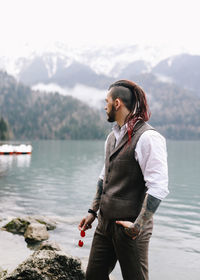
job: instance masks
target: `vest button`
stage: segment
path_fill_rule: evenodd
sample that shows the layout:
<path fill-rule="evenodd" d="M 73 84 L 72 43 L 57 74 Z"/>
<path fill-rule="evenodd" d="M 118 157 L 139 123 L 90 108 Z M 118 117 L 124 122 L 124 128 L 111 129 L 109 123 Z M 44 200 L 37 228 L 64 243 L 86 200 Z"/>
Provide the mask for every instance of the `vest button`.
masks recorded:
<path fill-rule="evenodd" d="M 107 185 L 108 181 L 108 180 L 106 180 L 105 182 Z"/>
<path fill-rule="evenodd" d="M 107 192 L 103 191 L 103 195 L 104 194 Z"/>
<path fill-rule="evenodd" d="M 109 173 L 111 171 L 109 167 L 108 170 Z"/>

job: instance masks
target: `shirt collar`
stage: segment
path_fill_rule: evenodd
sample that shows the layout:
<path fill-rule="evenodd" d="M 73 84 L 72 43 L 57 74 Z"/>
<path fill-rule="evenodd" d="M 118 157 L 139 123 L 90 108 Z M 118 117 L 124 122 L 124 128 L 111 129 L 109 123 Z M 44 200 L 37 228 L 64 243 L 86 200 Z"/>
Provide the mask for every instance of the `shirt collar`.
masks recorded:
<path fill-rule="evenodd" d="M 116 123 L 113 127 L 112 129 L 114 133 L 116 140 L 117 140 L 122 137 L 124 136 L 127 131 L 127 123 L 125 124 L 121 127 Z"/>
<path fill-rule="evenodd" d="M 121 127 L 116 123 L 112 128 L 113 131 L 116 139 L 116 143 L 119 143 L 120 141 L 126 133 L 128 129 L 128 124 L 126 123 Z M 135 128 L 135 126 L 140 120 L 138 119 L 135 124 L 134 126 Z"/>

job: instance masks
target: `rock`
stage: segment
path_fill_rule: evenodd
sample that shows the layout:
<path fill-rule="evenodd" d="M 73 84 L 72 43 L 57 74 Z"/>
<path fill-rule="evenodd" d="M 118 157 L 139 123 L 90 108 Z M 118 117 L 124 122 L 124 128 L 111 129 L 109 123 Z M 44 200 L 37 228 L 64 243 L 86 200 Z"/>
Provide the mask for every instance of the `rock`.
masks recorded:
<path fill-rule="evenodd" d="M 3 228 L 4 229 L 12 233 L 19 234 L 24 234 L 27 229 L 28 226 L 32 223 L 36 223 L 43 224 L 46 226 L 47 230 L 52 230 L 56 228 L 56 222 L 52 220 L 49 218 L 42 216 L 30 216 L 26 217 L 20 218 L 19 217 L 14 219 L 10 222 L 6 224 Z"/>
<path fill-rule="evenodd" d="M 81 267 L 80 260 L 67 255 L 61 251 L 45 250 L 43 247 L 43 250 L 39 250 L 34 252 L 26 261 L 21 264 L 10 274 L 5 276 L 2 280 L 61 280 L 85 280 L 85 275 Z"/>
<path fill-rule="evenodd" d="M 30 223 L 31 222 L 27 220 L 22 218 L 15 218 L 4 226 L 3 225 L 3 229 L 7 230 L 9 232 L 17 234 L 24 234 L 24 232 L 25 232 L 27 228 Z"/>
<path fill-rule="evenodd" d="M 39 216 L 35 215 L 36 216 L 28 217 L 29 218 L 30 218 L 34 220 L 39 223 L 44 224 L 47 228 L 47 230 L 54 230 L 56 227 L 56 222 L 50 218 L 48 217 L 43 216 Z"/>
<path fill-rule="evenodd" d="M 38 249 L 39 250 L 48 250 L 57 251 L 61 251 L 61 250 L 59 246 L 56 242 L 45 241 L 41 243 Z"/>
<path fill-rule="evenodd" d="M 42 224 L 36 223 L 32 223 L 30 224 L 29 224 L 24 234 L 25 240 L 27 243 L 31 243 L 40 242 L 49 238 L 49 234 L 48 234 L 46 226 Z"/>
<path fill-rule="evenodd" d="M 7 272 L 8 271 L 4 270 L 0 267 L 0 279 L 2 279 L 5 275 L 6 277 Z"/>

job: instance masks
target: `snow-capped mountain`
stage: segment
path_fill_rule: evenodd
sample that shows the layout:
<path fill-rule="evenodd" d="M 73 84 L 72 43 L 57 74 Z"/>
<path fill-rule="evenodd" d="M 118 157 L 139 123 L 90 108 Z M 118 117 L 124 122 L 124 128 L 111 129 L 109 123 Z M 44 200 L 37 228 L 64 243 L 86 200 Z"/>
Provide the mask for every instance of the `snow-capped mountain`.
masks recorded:
<path fill-rule="evenodd" d="M 78 49 L 73 48 L 57 42 L 56 44 L 43 51 L 31 52 L 28 56 L 22 57 L 0 57 L 0 68 L 5 70 L 17 78 L 20 78 L 21 74 L 31 67 L 33 63 L 36 70 L 40 63 L 41 63 L 45 69 L 46 74 L 50 79 L 55 74 L 60 65 L 65 68 L 69 67 L 73 63 L 79 63 L 87 66 L 97 74 L 113 77 L 118 77 L 124 69 L 131 63 L 138 61 L 142 61 L 143 67 L 145 64 L 145 71 L 150 70 L 154 66 L 162 59 L 167 58 L 169 53 L 162 49 L 155 47 L 134 45 L 126 46 L 113 46 L 103 48 L 97 47 Z"/>
<path fill-rule="evenodd" d="M 192 90 L 198 91 L 199 94 L 200 92 L 200 88 L 199 84 L 200 76 L 200 56 L 196 55 L 182 54 L 181 55 L 173 56 L 158 63 L 152 70 L 153 73 L 159 76 L 166 77 L 172 81 L 172 82 L 177 84 L 182 87 Z"/>
<path fill-rule="evenodd" d="M 153 73 L 160 81 L 170 83 L 176 83 L 182 87 L 188 88 L 199 92 L 200 56 L 196 56 L 187 54 L 183 55 L 175 55 L 167 58 L 169 51 L 155 47 L 144 47 L 136 45 L 126 46 L 115 46 L 103 48 L 98 47 L 78 49 L 72 48 L 59 43 L 43 51 L 37 52 L 32 52 L 29 56 L 12 58 L 13 57 L 0 57 L 0 69 L 6 70 L 10 74 L 11 74 L 18 80 L 39 90 L 52 91 L 56 88 L 62 94 L 71 92 L 71 89 L 81 85 L 85 87 L 83 91 L 85 92 L 87 87 L 91 89 L 105 90 L 114 80 L 124 78 L 134 80 L 139 75 L 146 73 Z"/>

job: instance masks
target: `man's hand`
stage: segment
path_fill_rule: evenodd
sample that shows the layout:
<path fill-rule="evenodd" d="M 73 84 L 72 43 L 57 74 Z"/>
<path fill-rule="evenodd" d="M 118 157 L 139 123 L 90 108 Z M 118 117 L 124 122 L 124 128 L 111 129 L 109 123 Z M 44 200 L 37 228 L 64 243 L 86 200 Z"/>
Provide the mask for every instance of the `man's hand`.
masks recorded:
<path fill-rule="evenodd" d="M 116 221 L 116 223 L 122 225 L 124 228 L 126 234 L 133 239 L 133 240 L 137 238 L 140 232 L 140 228 L 139 224 L 134 223 L 127 221 Z"/>
<path fill-rule="evenodd" d="M 126 221 L 116 221 L 117 224 L 121 224 L 124 228 L 127 235 L 128 235 L 133 238 L 131 239 L 136 239 L 142 229 L 149 220 L 150 220 L 157 209 L 161 201 L 161 200 L 158 199 L 148 194 L 147 193 L 144 199 L 141 211 L 134 223 L 133 223 Z"/>
<path fill-rule="evenodd" d="M 88 229 L 92 228 L 92 224 L 95 219 L 95 216 L 93 214 L 89 213 L 87 216 L 82 219 L 78 227 L 80 231 L 86 231 Z"/>

